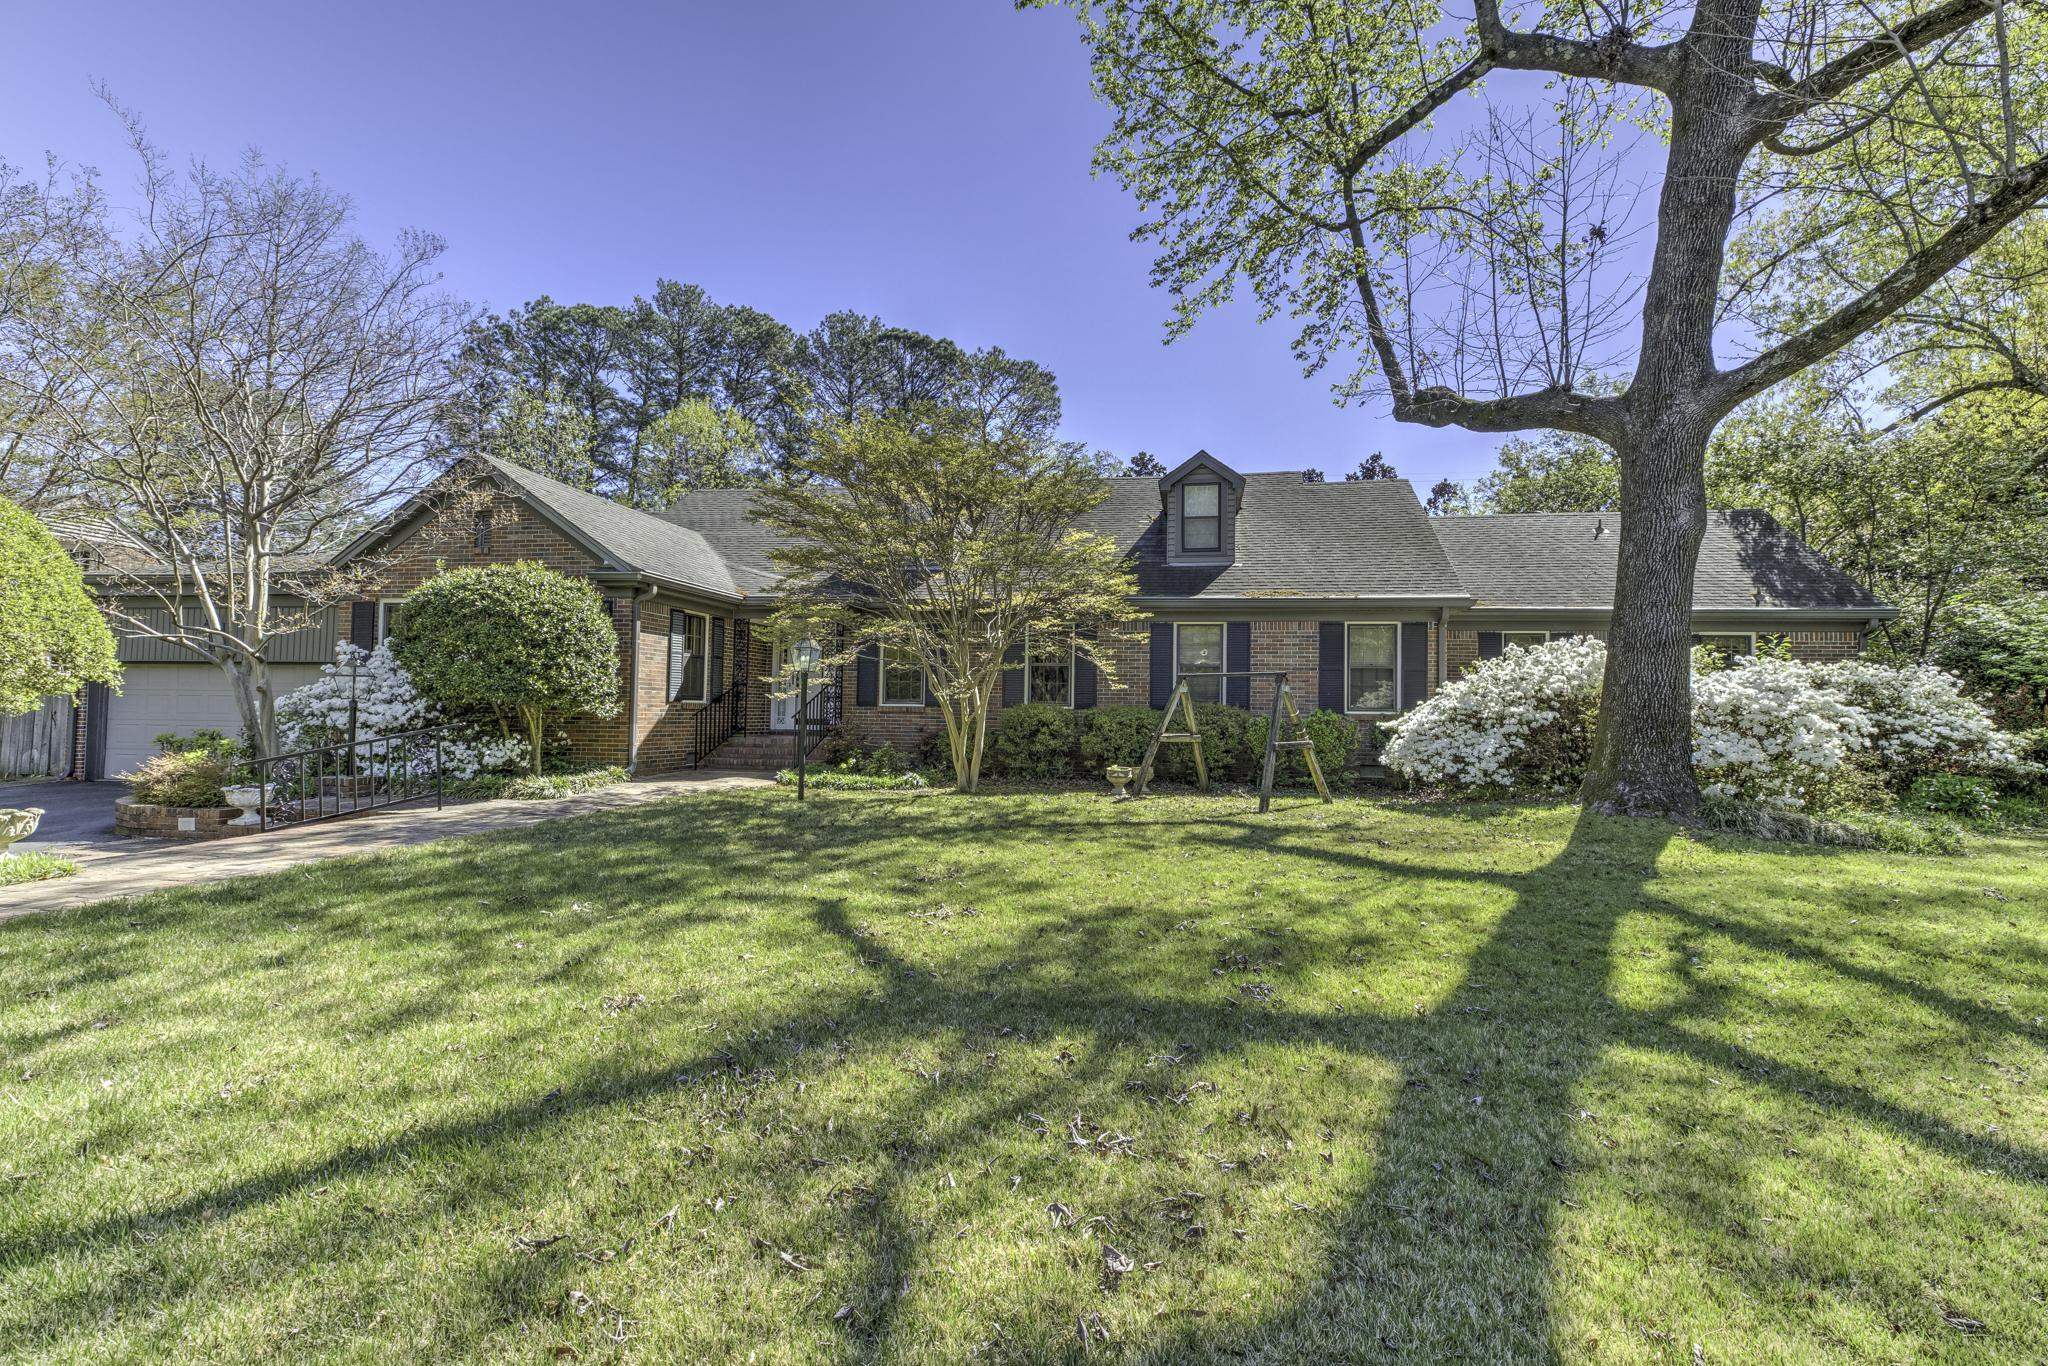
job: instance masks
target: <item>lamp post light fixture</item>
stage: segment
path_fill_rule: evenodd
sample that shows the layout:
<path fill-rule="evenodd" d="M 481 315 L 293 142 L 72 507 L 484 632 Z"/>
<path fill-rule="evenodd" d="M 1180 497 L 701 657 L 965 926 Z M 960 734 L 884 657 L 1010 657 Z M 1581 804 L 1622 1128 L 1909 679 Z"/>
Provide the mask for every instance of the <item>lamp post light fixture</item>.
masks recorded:
<path fill-rule="evenodd" d="M 808 738 L 807 733 L 810 672 L 817 666 L 821 653 L 816 642 L 808 639 L 797 644 L 792 651 L 792 661 L 796 669 L 795 764 L 797 775 L 797 795 L 800 802 L 806 798 Z"/>

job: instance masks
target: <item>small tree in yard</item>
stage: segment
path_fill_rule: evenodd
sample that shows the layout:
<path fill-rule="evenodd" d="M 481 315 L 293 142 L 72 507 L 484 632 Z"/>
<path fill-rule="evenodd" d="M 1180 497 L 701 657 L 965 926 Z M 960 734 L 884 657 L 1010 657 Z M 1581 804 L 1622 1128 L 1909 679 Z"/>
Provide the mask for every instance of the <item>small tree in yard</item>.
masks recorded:
<path fill-rule="evenodd" d="M 1113 679 L 1114 644 L 1139 616 L 1128 600 L 1137 590 L 1122 553 L 1106 536 L 1076 529 L 1076 522 L 1108 494 L 1099 466 L 1076 447 L 1048 445 L 1020 432 L 989 435 L 978 422 L 929 414 L 866 418 L 819 432 L 809 453 L 793 462 L 790 482 L 763 492 L 758 518 L 795 539 L 776 555 L 788 573 L 776 626 L 787 633 L 843 644 L 824 664 L 844 665 L 866 641 L 921 662 L 944 724 L 957 785 L 968 793 L 977 790 L 992 701 L 1006 662 L 1013 665 L 1028 632 L 1092 634 L 1095 666 Z"/>
<path fill-rule="evenodd" d="M 551 716 L 610 716 L 618 710 L 618 637 L 601 596 L 590 586 L 532 561 L 512 565 L 464 568 L 440 575 L 413 592 L 399 611 L 393 630 L 393 650 L 422 695 L 449 708 L 489 710 L 509 737 L 515 724 L 529 743 L 531 772 L 540 773 L 544 722 Z"/>
<path fill-rule="evenodd" d="M 113 637 L 99 609 L 84 586 L 79 569 L 46 528 L 13 503 L 0 498 L 0 716 L 34 710 L 46 696 L 75 693 L 86 682 L 113 682 L 119 674 Z"/>

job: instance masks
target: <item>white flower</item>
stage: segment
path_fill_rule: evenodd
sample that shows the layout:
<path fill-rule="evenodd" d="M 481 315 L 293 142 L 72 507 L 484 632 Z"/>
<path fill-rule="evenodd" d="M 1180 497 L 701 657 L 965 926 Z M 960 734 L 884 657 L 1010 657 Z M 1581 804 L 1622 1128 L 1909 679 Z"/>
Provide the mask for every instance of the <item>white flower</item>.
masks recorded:
<path fill-rule="evenodd" d="M 347 741 L 351 697 L 356 709 L 356 737 L 360 742 L 442 724 L 438 710 L 418 695 L 406 671 L 384 643 L 368 653 L 346 643 L 339 643 L 334 663 L 323 666 L 321 678 L 279 698 L 276 706 L 281 746 L 287 752 Z M 525 763 L 526 742 L 471 723 L 460 723 L 440 738 L 442 770 L 450 777 L 461 778 Z M 431 761 L 433 741 L 418 743 L 400 742 L 368 752 L 363 759 L 371 770 L 417 770 Z"/>

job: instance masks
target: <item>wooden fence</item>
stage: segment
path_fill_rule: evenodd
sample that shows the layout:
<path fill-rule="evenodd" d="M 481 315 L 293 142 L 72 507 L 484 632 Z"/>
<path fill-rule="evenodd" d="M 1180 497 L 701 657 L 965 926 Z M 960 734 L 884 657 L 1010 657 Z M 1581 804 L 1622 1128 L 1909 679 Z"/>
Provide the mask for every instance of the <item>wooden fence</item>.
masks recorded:
<path fill-rule="evenodd" d="M 67 697 L 47 698 L 38 710 L 20 715 L 0 718 L 0 777 L 60 776 L 68 772 L 71 761 L 74 715 L 72 703 Z"/>

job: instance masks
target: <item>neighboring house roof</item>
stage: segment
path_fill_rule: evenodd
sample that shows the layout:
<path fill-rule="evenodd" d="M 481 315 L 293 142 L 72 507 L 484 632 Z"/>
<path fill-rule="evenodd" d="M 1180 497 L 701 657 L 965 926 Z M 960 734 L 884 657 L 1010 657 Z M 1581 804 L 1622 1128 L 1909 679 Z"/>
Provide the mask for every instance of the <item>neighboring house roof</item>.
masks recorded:
<path fill-rule="evenodd" d="M 1134 552 L 1141 594 L 1147 597 L 1373 599 L 1438 599 L 1462 601 L 1468 596 L 1431 529 L 1430 520 L 1407 481 L 1398 479 L 1323 483 L 1306 483 L 1297 472 L 1245 474 L 1235 533 L 1235 562 L 1216 565 L 1169 565 L 1159 479 L 1129 476 L 1110 479 L 1111 495 L 1081 522 Z"/>
<path fill-rule="evenodd" d="M 736 599 L 756 595 L 772 586 L 775 575 L 729 559 L 719 553 L 701 531 L 576 488 L 505 461 L 486 456 L 478 458 L 525 495 L 538 510 L 578 536 L 613 567 Z"/>
<path fill-rule="evenodd" d="M 1431 523 L 1456 573 L 1481 609 L 1519 608 L 1609 610 L 1613 602 L 1621 518 L 1611 513 L 1545 513 L 1436 518 Z M 1891 612 L 1864 587 L 1799 540 L 1767 513 L 1757 510 L 1710 511 L 1695 576 L 1693 610 L 1706 612 L 1769 609 L 1840 610 L 1883 615 Z"/>

